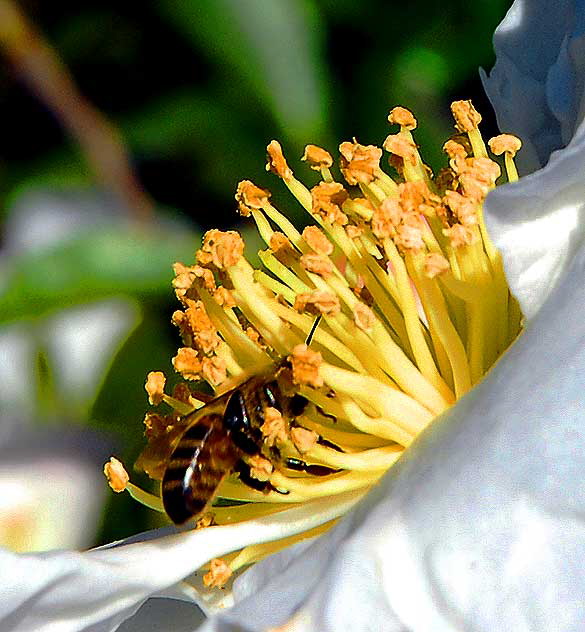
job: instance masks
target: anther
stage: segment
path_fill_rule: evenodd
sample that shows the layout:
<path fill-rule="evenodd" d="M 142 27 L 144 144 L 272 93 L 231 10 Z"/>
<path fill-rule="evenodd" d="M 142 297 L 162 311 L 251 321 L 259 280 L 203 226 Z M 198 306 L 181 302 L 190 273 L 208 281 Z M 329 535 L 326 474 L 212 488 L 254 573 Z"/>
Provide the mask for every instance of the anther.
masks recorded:
<path fill-rule="evenodd" d="M 522 144 L 520 139 L 510 134 L 501 134 L 488 140 L 488 145 L 493 153 L 498 156 L 504 153 L 508 154 L 513 158 L 521 148 Z"/>
<path fill-rule="evenodd" d="M 285 181 L 291 180 L 293 176 L 293 172 L 288 165 L 284 157 L 281 146 L 276 140 L 272 140 L 267 147 L 267 153 L 268 161 L 266 165 L 266 170 L 274 173 Z"/>
<path fill-rule="evenodd" d="M 329 169 L 333 163 L 333 159 L 330 153 L 320 147 L 311 144 L 306 146 L 301 160 L 307 162 L 311 168 L 311 169 L 319 171 L 323 169 Z"/>
<path fill-rule="evenodd" d="M 451 104 L 451 110 L 456 122 L 457 129 L 461 132 L 468 133 L 473 130 L 477 129 L 482 119 L 481 115 L 474 108 L 470 100 L 459 100 L 461 101 L 456 101 Z"/>
<path fill-rule="evenodd" d="M 407 109 L 398 105 L 391 110 L 388 116 L 388 121 L 393 124 L 399 124 L 404 130 L 413 131 L 417 126 L 417 121 L 413 114 Z"/>
<path fill-rule="evenodd" d="M 163 400 L 164 394 L 164 390 L 166 379 L 163 373 L 159 371 L 152 371 L 148 373 L 147 380 L 145 384 L 145 389 L 148 395 L 149 404 L 156 406 Z"/>
<path fill-rule="evenodd" d="M 120 461 L 114 457 L 111 457 L 109 461 L 104 465 L 103 472 L 107 479 L 109 485 L 112 490 L 117 493 L 120 493 L 124 491 L 129 481 L 129 477 L 124 467 Z"/>

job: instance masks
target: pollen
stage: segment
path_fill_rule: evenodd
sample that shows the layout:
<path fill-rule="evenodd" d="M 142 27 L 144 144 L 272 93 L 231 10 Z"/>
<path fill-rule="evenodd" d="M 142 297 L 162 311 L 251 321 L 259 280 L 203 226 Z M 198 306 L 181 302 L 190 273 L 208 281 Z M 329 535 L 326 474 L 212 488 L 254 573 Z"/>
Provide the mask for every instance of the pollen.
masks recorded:
<path fill-rule="evenodd" d="M 315 145 L 307 145 L 301 160 L 305 161 L 309 164 L 311 168 L 318 171 L 325 168 L 328 169 L 333 165 L 333 159 L 330 153 L 324 149 Z"/>
<path fill-rule="evenodd" d="M 217 558 L 210 561 L 210 570 L 204 575 L 203 580 L 204 585 L 209 588 L 214 587 L 219 588 L 224 586 L 229 580 L 232 574 L 231 570 L 227 563 L 221 559 Z"/>
<path fill-rule="evenodd" d="M 114 492 L 119 493 L 124 492 L 129 481 L 129 477 L 124 467 L 120 461 L 114 457 L 111 457 L 109 461 L 104 466 L 103 471 L 110 487 Z"/>
<path fill-rule="evenodd" d="M 238 203 L 238 208 L 241 215 L 246 217 L 250 215 L 252 209 L 261 209 L 268 201 L 271 195 L 270 192 L 257 186 L 252 182 L 248 180 L 244 180 L 239 183 L 237 187 L 235 198 Z"/>
<path fill-rule="evenodd" d="M 199 517 L 195 523 L 195 529 L 203 529 L 212 526 L 216 524 L 215 519 L 215 513 L 210 511 L 206 511 Z"/>
<path fill-rule="evenodd" d="M 273 407 L 267 407 L 264 412 L 264 422 L 260 429 L 265 439 L 264 443 L 267 447 L 271 447 L 277 444 L 285 441 L 288 437 L 286 421 L 279 410 Z"/>
<path fill-rule="evenodd" d="M 322 361 L 322 357 L 321 353 L 309 349 L 306 344 L 300 344 L 295 347 L 290 358 L 292 365 L 294 383 L 300 385 L 306 384 L 315 388 L 320 388 L 323 384 L 323 378 L 319 375 L 319 371 Z"/>
<path fill-rule="evenodd" d="M 353 308 L 353 317 L 358 328 L 365 332 L 371 331 L 376 321 L 375 315 L 369 307 L 363 303 L 357 302 Z"/>
<path fill-rule="evenodd" d="M 166 433 L 167 429 L 176 421 L 171 417 L 152 412 L 150 412 L 145 415 L 144 421 L 145 431 L 145 436 L 150 439 L 162 436 Z"/>
<path fill-rule="evenodd" d="M 186 322 L 192 335 L 192 344 L 205 354 L 210 354 L 217 348 L 221 341 L 216 328 L 212 321 L 209 317 L 202 302 L 196 301 L 186 309 L 184 313 Z"/>
<path fill-rule="evenodd" d="M 513 157 L 521 149 L 522 144 L 520 139 L 510 134 L 503 134 L 492 138 L 488 142 L 489 147 L 494 154 L 498 156 L 507 153 Z"/>
<path fill-rule="evenodd" d="M 173 368 L 186 379 L 191 380 L 195 380 L 200 378 L 202 367 L 201 360 L 199 359 L 197 351 L 189 347 L 179 348 L 176 356 L 172 360 Z"/>
<path fill-rule="evenodd" d="M 244 249 L 244 243 L 240 235 L 235 231 L 229 231 L 225 232 L 213 229 L 205 233 L 201 250 L 197 254 L 198 261 L 202 265 L 207 265 L 212 264 L 221 270 L 236 265 L 243 253 Z"/>
<path fill-rule="evenodd" d="M 227 374 L 227 364 L 225 359 L 217 355 L 213 355 L 209 357 L 204 357 L 201 362 L 201 374 L 208 383 L 213 386 L 217 386 L 226 380 Z"/>
<path fill-rule="evenodd" d="M 232 308 L 236 307 L 237 303 L 234 297 L 232 292 L 224 286 L 221 286 L 214 289 L 212 294 L 214 299 L 219 306 L 226 308 Z"/>
<path fill-rule="evenodd" d="M 303 293 L 297 295 L 294 304 L 294 309 L 301 312 L 307 312 L 315 315 L 322 314 L 338 314 L 341 308 L 339 299 L 334 293 L 325 291 L 316 290 Z"/>
<path fill-rule="evenodd" d="M 478 128 L 479 125 L 482 119 L 481 115 L 477 112 L 469 100 L 463 100 L 452 103 L 451 110 L 455 119 L 457 129 L 461 132 L 466 133 Z"/>
<path fill-rule="evenodd" d="M 388 121 L 393 124 L 397 124 L 406 130 L 411 131 L 417 128 L 417 120 L 409 109 L 399 106 L 391 110 L 388 116 Z"/>
<path fill-rule="evenodd" d="M 424 272 L 426 277 L 433 279 L 450 269 L 449 261 L 442 255 L 438 253 L 429 253 L 425 256 L 424 263 Z"/>
<path fill-rule="evenodd" d="M 281 232 L 275 231 L 271 236 L 269 242 L 269 246 L 272 251 L 276 254 L 281 256 L 295 256 L 296 252 L 289 238 Z"/>
<path fill-rule="evenodd" d="M 464 246 L 473 244 L 476 239 L 476 235 L 468 228 L 461 224 L 456 224 L 451 227 L 443 230 L 443 234 L 450 238 L 451 245 L 455 248 L 461 248 Z"/>
<path fill-rule="evenodd" d="M 393 197 L 388 197 L 374 210 L 371 222 L 372 231 L 375 236 L 381 239 L 394 237 L 396 234 L 396 228 L 400 225 L 404 213 L 399 200 Z"/>
<path fill-rule="evenodd" d="M 291 438 L 294 445 L 301 454 L 304 454 L 310 451 L 317 444 L 318 436 L 316 432 L 302 427 L 295 427 L 291 429 Z"/>
<path fill-rule="evenodd" d="M 388 135 L 384 142 L 383 146 L 389 153 L 393 154 L 414 165 L 417 161 L 417 151 L 415 143 L 411 139 L 400 134 L 395 134 L 391 135 Z"/>
<path fill-rule="evenodd" d="M 153 371 L 148 374 L 146 383 L 145 384 L 145 389 L 148 395 L 149 403 L 156 406 L 161 403 L 164 395 L 164 390 L 166 379 L 163 373 L 159 371 Z"/>
<path fill-rule="evenodd" d="M 267 147 L 268 163 L 267 161 L 266 170 L 274 173 L 284 180 L 286 181 L 292 178 L 293 174 L 284 157 L 280 143 L 276 140 L 272 140 Z"/>
<path fill-rule="evenodd" d="M 459 160 L 464 159 L 468 156 L 468 152 L 463 143 L 458 141 L 454 139 L 449 139 L 443 146 L 443 151 L 448 155 L 450 159 L 455 160 Z"/>
<path fill-rule="evenodd" d="M 303 229 L 302 236 L 303 238 L 310 248 L 314 250 L 317 253 L 326 256 L 333 254 L 334 247 L 332 243 L 318 227 L 314 226 L 308 226 Z"/>
<path fill-rule="evenodd" d="M 258 455 L 247 458 L 247 462 L 250 467 L 250 476 L 262 482 L 268 481 L 274 469 L 274 467 L 268 459 Z"/>
<path fill-rule="evenodd" d="M 350 196 L 341 183 L 333 183 L 323 182 L 311 189 L 312 205 L 312 212 L 331 224 L 344 225 L 348 223 L 348 217 L 342 212 L 341 207 Z"/>
<path fill-rule="evenodd" d="M 326 278 L 333 274 L 334 268 L 333 264 L 326 256 L 317 254 L 306 254 L 301 257 L 300 261 L 302 268 L 310 272 Z"/>
<path fill-rule="evenodd" d="M 381 149 L 372 145 L 364 146 L 355 141 L 353 142 L 344 142 L 340 144 L 339 149 L 341 156 L 341 163 L 340 168 L 345 178 L 350 185 L 366 184 L 372 182 L 375 178 L 380 168 L 379 164 L 382 154 Z"/>

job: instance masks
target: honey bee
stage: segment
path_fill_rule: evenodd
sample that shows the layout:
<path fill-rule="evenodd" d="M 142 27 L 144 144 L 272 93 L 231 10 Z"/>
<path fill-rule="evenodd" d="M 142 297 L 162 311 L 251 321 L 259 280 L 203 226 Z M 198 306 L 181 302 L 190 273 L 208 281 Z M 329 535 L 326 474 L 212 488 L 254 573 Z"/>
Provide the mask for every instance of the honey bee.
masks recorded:
<path fill-rule="evenodd" d="M 168 517 L 176 524 L 182 524 L 201 515 L 212 501 L 222 480 L 231 473 L 237 473 L 241 482 L 258 491 L 286 493 L 273 487 L 269 481 L 262 481 L 252 476 L 246 458 L 260 455 L 289 469 L 320 476 L 338 471 L 321 465 L 309 464 L 298 458 L 283 458 L 277 445 L 266 447 L 262 428 L 266 408 L 277 408 L 288 426 L 294 425 L 296 418 L 303 414 L 308 403 L 306 398 L 293 391 L 289 360 L 283 359 L 264 371 L 251 376 L 234 388 L 211 400 L 198 410 L 181 419 L 178 425 L 182 432 L 177 440 L 176 432 L 172 437 L 173 447 L 167 457 L 162 482 L 162 502 Z M 338 448 L 320 437 L 318 441 L 331 447 Z M 309 343 L 316 326 L 315 322 L 307 340 Z M 168 444 L 163 449 L 169 450 Z"/>

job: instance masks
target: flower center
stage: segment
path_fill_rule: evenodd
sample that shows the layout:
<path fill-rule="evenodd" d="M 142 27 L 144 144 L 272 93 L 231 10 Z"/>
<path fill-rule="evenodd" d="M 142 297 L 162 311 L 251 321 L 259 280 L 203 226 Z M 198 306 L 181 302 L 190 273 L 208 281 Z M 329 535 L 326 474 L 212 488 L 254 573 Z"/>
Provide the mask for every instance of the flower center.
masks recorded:
<path fill-rule="evenodd" d="M 321 181 L 310 189 L 295 177 L 276 140 L 268 145 L 268 169 L 278 175 L 313 221 L 300 232 L 270 201 L 270 193 L 248 181 L 239 183 L 236 196 L 241 216 L 252 217 L 267 248 L 257 253 L 262 266 L 256 270 L 244 255 L 244 243 L 238 232 L 207 231 L 195 265 L 175 264 L 174 289 L 183 308 L 172 316 L 184 343 L 172 363 L 184 380 L 167 396 L 163 373 L 150 373 L 146 387 L 152 404 L 171 405 L 172 414 L 149 413 L 145 419 L 148 445 L 137 463 L 153 480 L 162 480 L 163 495 L 191 493 L 188 505 L 199 526 L 236 522 L 278 511 L 287 505 L 355 490 L 361 493 L 375 483 L 429 423 L 478 382 L 520 332 L 521 314 L 507 287 L 502 262 L 487 233 L 482 213 L 483 201 L 502 173 L 499 164 L 490 158 L 478 128 L 481 118 L 468 100 L 451 105 L 458 132 L 443 145 L 449 164 L 435 175 L 423 162 L 412 134 L 417 122 L 406 108 L 395 107 L 387 118 L 400 129 L 387 137 L 382 146 L 389 154 L 387 171 L 380 166 L 383 149 L 353 141 L 340 143 L 340 178 L 333 174 L 333 158 L 326 150 L 309 144 L 302 159 L 320 175 Z M 222 583 L 231 571 L 287 544 L 289 540 L 249 548 L 211 567 L 209 583 Z M 521 142 L 504 134 L 488 142 L 492 153 L 503 156 L 508 181 L 517 179 L 513 158 Z M 129 483 L 120 486 L 151 506 L 160 508 L 161 501 Z M 204 379 L 215 393 L 211 400 L 188 386 Z M 321 318 L 309 346 L 304 344 L 318 314 Z M 225 470 L 210 482 L 210 472 L 221 460 Z M 204 475 L 209 492 L 202 493 Z"/>

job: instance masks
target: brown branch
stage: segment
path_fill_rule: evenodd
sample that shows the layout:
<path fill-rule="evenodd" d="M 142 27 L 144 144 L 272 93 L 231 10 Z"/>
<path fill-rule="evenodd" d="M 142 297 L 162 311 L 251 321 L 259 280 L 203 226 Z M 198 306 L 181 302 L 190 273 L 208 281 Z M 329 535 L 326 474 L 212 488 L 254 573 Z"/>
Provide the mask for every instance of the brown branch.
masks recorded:
<path fill-rule="evenodd" d="M 23 81 L 39 100 L 47 105 L 72 138 L 76 140 L 93 172 L 106 188 L 113 192 L 136 219 L 142 222 L 149 222 L 153 216 L 153 203 L 141 186 L 132 169 L 129 155 L 118 129 L 79 92 L 72 77 L 54 49 L 35 28 L 12 0 L 0 0 L 0 45 Z"/>

